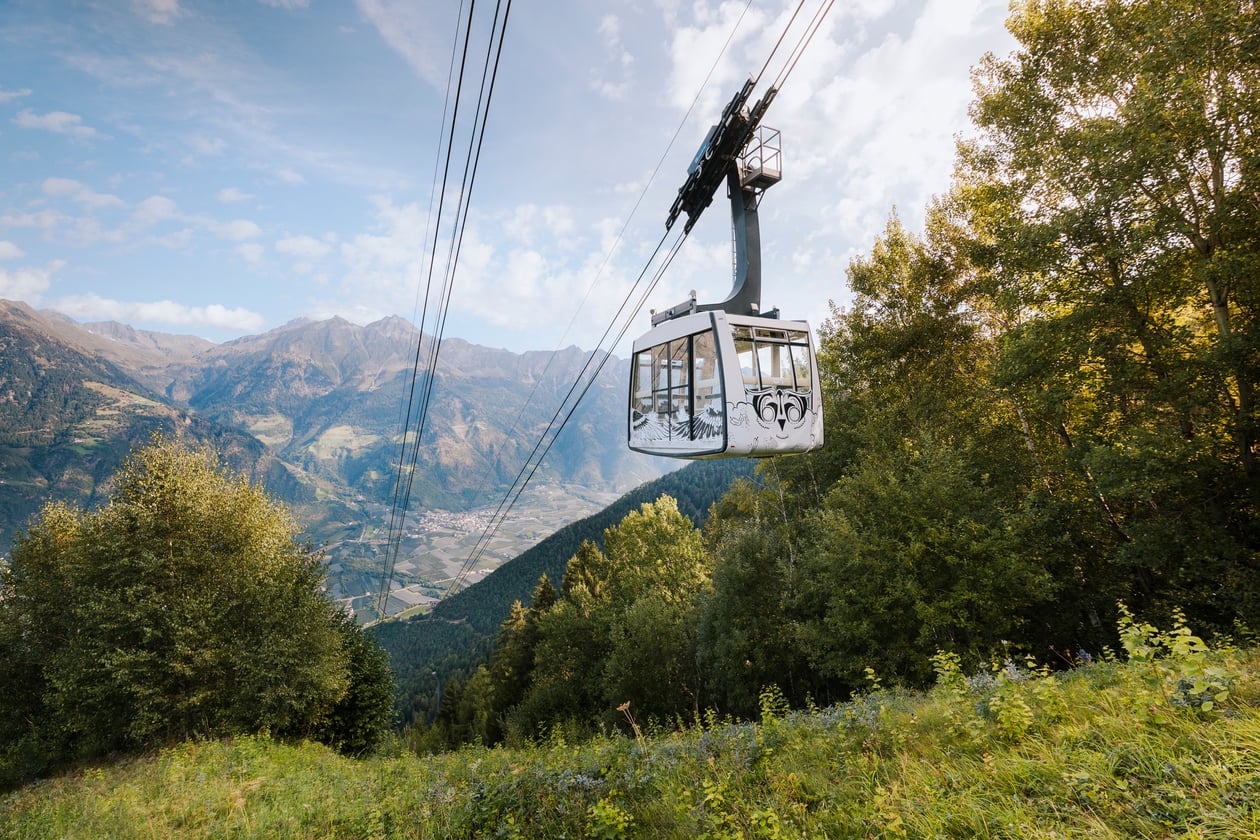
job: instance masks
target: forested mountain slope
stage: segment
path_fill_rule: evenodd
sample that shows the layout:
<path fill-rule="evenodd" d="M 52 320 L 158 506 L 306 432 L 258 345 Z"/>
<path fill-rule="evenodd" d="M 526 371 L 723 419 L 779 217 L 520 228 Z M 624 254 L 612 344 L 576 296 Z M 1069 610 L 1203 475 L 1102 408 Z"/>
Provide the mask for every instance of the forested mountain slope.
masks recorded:
<path fill-rule="evenodd" d="M 529 603 L 531 591 L 544 573 L 558 587 L 566 565 L 583 541 L 602 543 L 604 531 L 622 520 L 629 512 L 666 494 L 678 500 L 680 510 L 698 525 L 703 523 L 712 504 L 739 478 L 754 478 L 753 462 L 745 459 L 692 462 L 682 469 L 636 488 L 600 512 L 568 525 L 481 580 L 443 600 L 428 614 L 406 620 L 381 622 L 368 629 L 388 652 L 395 675 L 401 721 L 433 714 L 439 684 L 464 678 L 486 660 L 497 634 L 514 601 Z"/>
<path fill-rule="evenodd" d="M 361 327 L 339 319 L 295 322 L 267 333 L 217 345 L 194 337 L 145 332 L 114 323 L 78 324 L 65 317 L 9 302 L 0 305 L 0 480 L 0 552 L 24 519 L 52 497 L 90 506 L 126 453 L 157 429 L 214 444 L 234 467 L 266 482 L 268 489 L 291 506 L 315 546 L 327 550 L 334 596 L 363 611 L 379 587 L 408 393 L 431 394 L 409 504 L 413 524 L 403 536 L 401 586 L 440 593 L 464 544 L 477 538 L 472 525 L 446 529 L 441 512 L 471 513 L 476 525 L 509 487 L 560 401 L 591 355 L 573 347 L 557 352 L 510 353 L 451 339 L 442 343 L 434 382 L 413 373 L 421 333 L 398 317 Z M 677 464 L 627 451 L 624 445 L 624 366 L 613 359 L 555 443 L 510 524 L 483 563 L 482 572 L 560 527 Z M 414 403 L 409 424 L 414 437 L 420 406 Z"/>
<path fill-rule="evenodd" d="M 138 382 L 84 337 L 81 329 L 65 319 L 48 318 L 20 303 L 0 301 L 0 552 L 5 551 L 16 529 L 47 500 L 59 499 L 90 505 L 102 497 L 103 485 L 133 447 L 147 442 L 153 431 L 185 434 L 218 450 L 233 467 L 265 481 L 276 494 L 290 501 L 302 501 L 303 489 L 284 466 L 255 438 L 176 406 Z"/>
<path fill-rule="evenodd" d="M 667 504 L 629 514 L 600 548 L 579 551 L 571 584 L 537 590 L 541 597 L 504 620 L 488 664 L 418 740 L 431 747 L 469 741 L 522 743 L 554 728 L 593 734 L 623 722 L 625 702 L 659 724 L 705 713 L 754 716 L 769 686 L 795 706 L 840 701 L 876 680 L 926 686 L 943 654 L 970 668 L 1011 659 L 1065 668 L 1117 649 L 1116 622 L 1127 615 L 1248 638 L 1260 624 L 1260 320 L 1260 67 L 1253 44 L 1258 12 L 1249 3 L 1081 2 L 1018 3 L 1008 24 L 1019 46 L 1007 56 L 984 56 L 975 72 L 974 136 L 960 143 L 954 181 L 928 209 L 920 234 L 893 215 L 868 252 L 851 261 L 846 277 L 851 299 L 820 326 L 819 357 L 827 432 L 823 450 L 769 461 L 762 487 L 739 485 L 719 502 L 701 538 Z"/>

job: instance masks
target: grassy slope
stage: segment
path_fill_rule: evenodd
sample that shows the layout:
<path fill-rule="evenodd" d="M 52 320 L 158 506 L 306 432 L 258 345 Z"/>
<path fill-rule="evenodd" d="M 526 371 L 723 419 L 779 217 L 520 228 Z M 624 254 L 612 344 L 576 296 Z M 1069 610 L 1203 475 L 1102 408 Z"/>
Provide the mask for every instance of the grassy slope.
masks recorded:
<path fill-rule="evenodd" d="M 766 696 L 767 718 L 758 724 L 708 723 L 681 733 L 611 738 L 567 746 L 561 733 L 528 751 L 469 749 L 436 757 L 399 756 L 350 761 L 314 744 L 284 745 L 262 737 L 184 744 L 152 756 L 81 770 L 0 796 L 0 837 L 686 837 L 1010 837 L 1015 838 L 1260 837 L 1260 652 L 1251 650 L 1089 665 L 1059 676 L 1008 669 L 940 685 L 926 695 L 878 690 L 840 706 L 808 713 L 775 714 L 773 695 Z M 1229 684 L 1229 694 L 1209 710 L 1194 707 Z"/>

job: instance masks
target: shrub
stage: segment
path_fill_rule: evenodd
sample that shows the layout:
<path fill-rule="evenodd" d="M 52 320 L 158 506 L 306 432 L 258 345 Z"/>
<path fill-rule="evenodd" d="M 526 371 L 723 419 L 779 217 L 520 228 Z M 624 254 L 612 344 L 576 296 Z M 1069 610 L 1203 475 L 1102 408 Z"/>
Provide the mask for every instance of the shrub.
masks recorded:
<path fill-rule="evenodd" d="M 0 744 L 0 781 L 12 781 L 63 762 L 118 751 L 134 751 L 187 738 L 266 732 L 279 736 L 318 736 L 355 748 L 369 741 L 356 723 L 375 714 L 376 695 L 339 719 L 331 715 L 352 692 L 351 658 L 367 655 L 336 606 L 322 594 L 323 564 L 298 538 L 298 530 L 287 510 L 246 479 L 228 474 L 214 454 L 159 439 L 133 453 L 114 476 L 115 490 L 106 505 L 88 513 L 63 504 L 49 504 L 14 541 L 11 564 L 0 573 Z"/>

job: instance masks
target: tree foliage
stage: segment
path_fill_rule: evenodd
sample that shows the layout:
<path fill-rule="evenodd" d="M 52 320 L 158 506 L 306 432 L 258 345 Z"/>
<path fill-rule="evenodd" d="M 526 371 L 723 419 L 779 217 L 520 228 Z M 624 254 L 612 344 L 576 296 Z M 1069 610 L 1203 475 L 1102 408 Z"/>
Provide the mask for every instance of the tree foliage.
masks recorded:
<path fill-rule="evenodd" d="M 978 71 L 978 96 L 973 113 L 981 138 L 962 149 L 957 197 L 991 301 L 1008 326 L 996 380 L 1027 412 L 1031 441 L 1057 499 L 1077 496 L 1077 520 L 1095 519 L 1100 551 L 1127 569 L 1137 599 L 1166 613 L 1178 603 L 1217 626 L 1260 609 L 1254 580 L 1260 483 L 1256 462 L 1258 419 L 1254 396 L 1260 369 L 1256 272 L 1260 265 L 1256 103 L 1260 101 L 1259 17 L 1249 1 L 1044 2 L 1021 3 L 1009 24 L 1022 45 L 1009 59 L 987 58 Z"/>
<path fill-rule="evenodd" d="M 18 773 L 42 768 L 19 760 L 41 755 L 49 763 L 118 751 L 131 751 L 181 739 L 263 731 L 277 735 L 320 736 L 358 752 L 375 742 L 387 720 L 390 684 L 383 660 L 322 592 L 323 565 L 299 540 L 293 519 L 260 488 L 225 471 L 212 454 L 159 440 L 133 453 L 115 475 L 113 496 L 105 506 L 88 512 L 53 503 L 18 537 L 0 583 L 0 625 L 5 629 L 0 664 L 9 696 L 0 716 L 0 733 Z"/>
<path fill-rule="evenodd" d="M 422 727 L 437 718 L 438 687 L 467 680 L 483 664 L 487 666 L 503 622 L 508 618 L 514 602 L 529 603 L 531 589 L 544 574 L 552 581 L 566 580 L 566 563 L 587 544 L 599 546 L 607 529 L 619 523 L 629 513 L 665 494 L 677 499 L 679 510 L 697 524 L 703 523 L 709 508 L 736 478 L 753 476 L 752 463 L 739 458 L 696 462 L 636 488 L 599 513 L 570 524 L 475 583 L 438 603 L 430 615 L 378 623 L 367 631 L 386 648 L 397 683 L 396 713 L 405 726 L 415 723 Z"/>
<path fill-rule="evenodd" d="M 761 684 L 778 683 L 797 702 L 860 688 L 865 668 L 915 684 L 929 678 L 929 657 L 942 648 L 972 661 L 1018 648 L 1059 662 L 1109 643 L 1120 598 L 1165 618 L 1181 606 L 1201 625 L 1221 630 L 1260 620 L 1260 538 L 1255 465 L 1257 421 L 1253 395 L 1260 359 L 1255 272 L 1260 255 L 1260 190 L 1256 178 L 1260 21 L 1252 4 L 1235 2 L 1043 0 L 1014 4 L 1010 25 L 1021 46 L 1007 58 L 987 57 L 977 71 L 976 139 L 961 144 L 956 183 L 929 211 L 922 237 L 907 232 L 895 215 L 870 252 L 849 265 L 852 303 L 822 326 L 819 356 L 829 441 L 824 452 L 768 465 L 764 490 L 729 494 L 709 522 L 717 562 L 701 650 L 714 699 L 745 714 Z"/>
<path fill-rule="evenodd" d="M 665 510 L 644 508 L 571 556 L 557 604 L 537 617 L 533 669 L 515 719 L 529 723 L 586 718 L 624 703 L 661 718 L 707 706 L 751 716 L 770 685 L 793 703 L 838 700 L 863 687 L 871 670 L 890 682 L 924 685 L 941 650 L 965 668 L 1019 651 L 1059 665 L 1114 645 L 1118 602 L 1163 622 L 1180 615 L 1210 632 L 1260 625 L 1260 416 L 1255 403 L 1260 365 L 1260 14 L 1248 0 L 1019 0 L 1008 23 L 1019 44 L 1007 57 L 986 56 L 975 71 L 974 137 L 960 143 L 954 183 L 930 206 L 920 235 L 907 230 L 894 213 L 868 253 L 848 265 L 851 302 L 821 325 L 818 353 L 828 440 L 822 452 L 760 462 L 757 485 L 739 482 L 710 510 L 701 554 Z"/>
<path fill-rule="evenodd" d="M 497 645 L 488 666 L 477 671 L 455 697 L 448 692 L 435 725 L 439 736 L 424 735 L 421 740 L 448 745 L 470 740 L 488 743 L 529 738 L 558 724 L 586 730 L 616 725 L 624 719 L 616 709 L 627 701 L 641 715 L 660 718 L 696 713 L 702 689 L 696 654 L 697 612 L 702 595 L 708 591 L 710 562 L 700 534 L 670 496 L 663 496 L 628 514 L 603 534 L 604 550 L 585 540 L 568 562 L 559 593 L 544 574 L 535 588 L 529 609 L 517 602 L 500 627 Z"/>

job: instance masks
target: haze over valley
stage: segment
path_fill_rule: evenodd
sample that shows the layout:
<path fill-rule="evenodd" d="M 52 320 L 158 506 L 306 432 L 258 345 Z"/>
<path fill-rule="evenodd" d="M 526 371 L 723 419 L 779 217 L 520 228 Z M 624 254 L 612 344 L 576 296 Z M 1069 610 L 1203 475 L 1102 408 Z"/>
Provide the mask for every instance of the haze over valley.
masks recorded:
<path fill-rule="evenodd" d="M 0 303 L 0 546 L 5 551 L 22 523 L 49 499 L 89 505 L 103 498 L 109 478 L 130 449 L 158 431 L 211 445 L 235 468 L 262 482 L 276 498 L 290 505 L 313 543 L 327 552 L 330 593 L 367 618 L 380 587 L 404 421 L 420 332 L 398 316 L 360 327 L 339 318 L 296 321 L 274 330 L 220 344 L 194 337 L 136 330 L 115 322 L 83 323 L 7 300 Z M 395 574 L 397 591 L 386 609 L 390 614 L 440 598 L 471 555 L 505 493 L 589 355 L 578 349 L 517 354 L 450 339 L 442 343 Z M 604 507 L 627 490 L 676 465 L 628 451 L 624 446 L 623 361 L 609 362 L 526 490 L 470 570 L 470 582 L 568 523 Z M 426 385 L 423 362 L 416 388 Z"/>

